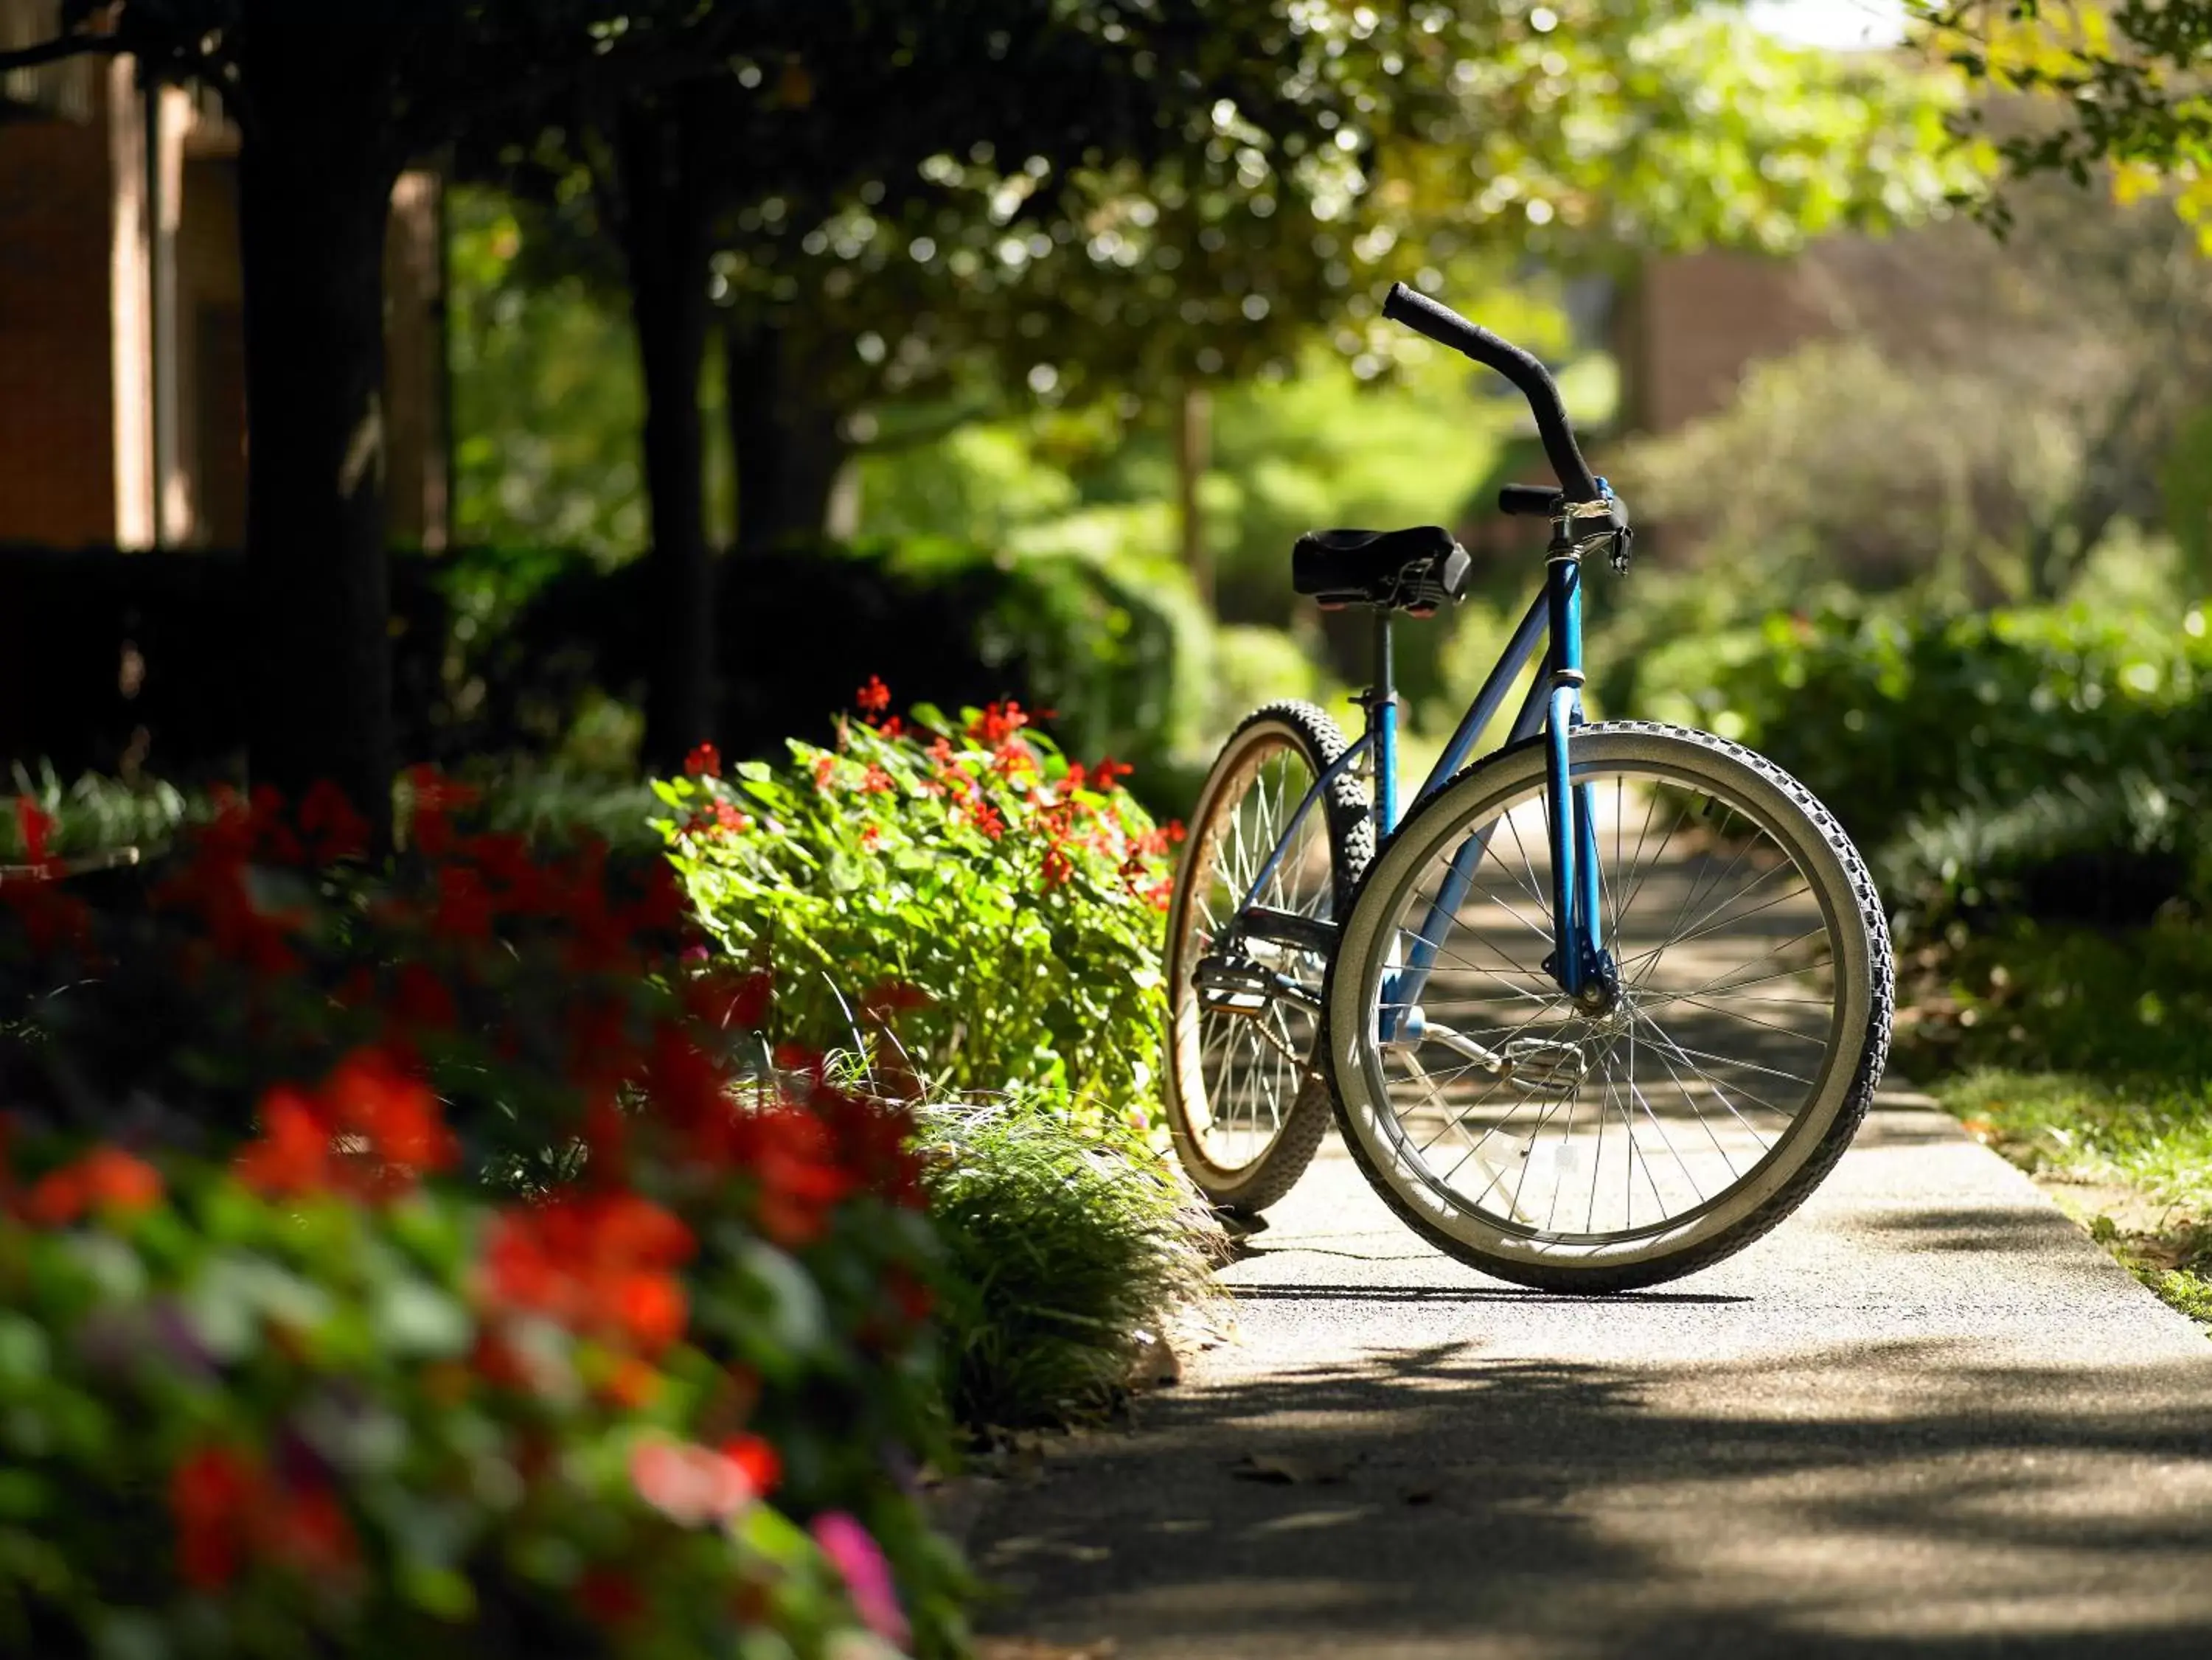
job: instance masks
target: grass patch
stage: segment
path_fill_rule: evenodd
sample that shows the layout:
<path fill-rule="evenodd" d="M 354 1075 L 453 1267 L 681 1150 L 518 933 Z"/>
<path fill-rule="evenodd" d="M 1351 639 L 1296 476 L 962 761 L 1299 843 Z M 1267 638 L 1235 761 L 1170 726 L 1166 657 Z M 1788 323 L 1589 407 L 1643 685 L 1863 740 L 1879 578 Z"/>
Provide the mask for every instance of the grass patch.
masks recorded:
<path fill-rule="evenodd" d="M 1974 1134 L 2039 1179 L 2066 1210 L 2142 1281 L 2184 1313 L 2212 1326 L 2212 1086 L 2107 1081 L 2080 1074 L 1982 1068 L 1936 1081 L 1931 1093 Z"/>
<path fill-rule="evenodd" d="M 924 1120 L 932 1218 L 945 1245 L 951 1282 L 942 1312 L 948 1400 L 955 1420 L 973 1430 L 1065 1423 L 1103 1417 L 1125 1398 L 1139 1332 L 1158 1333 L 1181 1306 L 1212 1293 L 1209 1255 L 1220 1237 L 1170 1166 L 1139 1146 L 1108 1147 L 1051 1115 L 1010 1106 L 933 1107 Z"/>

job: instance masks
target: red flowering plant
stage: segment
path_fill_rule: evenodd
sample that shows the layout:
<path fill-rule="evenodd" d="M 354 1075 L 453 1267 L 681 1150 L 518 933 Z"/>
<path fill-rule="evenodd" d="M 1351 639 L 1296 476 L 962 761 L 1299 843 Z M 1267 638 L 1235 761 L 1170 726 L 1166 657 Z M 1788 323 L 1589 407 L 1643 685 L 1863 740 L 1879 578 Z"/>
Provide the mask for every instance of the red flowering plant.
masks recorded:
<path fill-rule="evenodd" d="M 1159 952 L 1176 826 L 1158 827 L 1121 785 L 1128 770 L 1109 759 L 1090 765 L 1067 759 L 1011 700 L 951 718 L 927 706 L 896 716 L 887 687 L 872 679 L 833 749 L 794 743 L 789 767 L 746 761 L 726 771 L 710 750 L 695 754 L 686 776 L 655 785 L 669 815 L 659 821 L 696 912 L 732 963 L 766 967 L 776 989 L 769 1024 L 781 1038 L 862 1058 L 874 1075 L 915 1092 L 1042 1091 L 1087 1119 L 1121 1128 L 1148 1113 L 1163 993 Z"/>
<path fill-rule="evenodd" d="M 0 876 L 0 1102 L 17 1148 L 1 1190 L 0 1651 L 270 1653 L 516 1652 L 731 1654 L 768 1631 L 808 1655 L 864 1629 L 927 1652 L 957 1644 L 962 1575 L 918 1510 L 911 1473 L 942 1445 L 927 1314 L 938 1270 L 903 1112 L 837 1091 L 800 1055 L 763 1066 L 754 1039 L 767 984 L 689 952 L 683 896 L 659 861 L 624 872 L 588 843 L 550 851 L 470 830 L 465 795 L 432 773 L 410 779 L 399 856 L 371 863 L 361 824 L 336 795 L 229 801 L 143 872 L 108 873 L 105 888 Z"/>

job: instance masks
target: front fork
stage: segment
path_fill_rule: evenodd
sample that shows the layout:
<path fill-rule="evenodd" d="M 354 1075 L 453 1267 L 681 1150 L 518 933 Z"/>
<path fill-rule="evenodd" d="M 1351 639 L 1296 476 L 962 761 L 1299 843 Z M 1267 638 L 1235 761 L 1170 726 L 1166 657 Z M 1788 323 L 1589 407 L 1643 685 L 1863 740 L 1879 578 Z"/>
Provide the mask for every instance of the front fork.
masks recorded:
<path fill-rule="evenodd" d="M 1579 559 L 1571 550 L 1559 549 L 1547 560 L 1547 592 L 1551 620 L 1546 734 L 1548 827 L 1553 867 L 1553 954 L 1544 966 L 1565 993 L 1593 1013 L 1609 1009 L 1618 992 L 1616 969 L 1604 945 L 1593 794 L 1589 785 L 1571 783 L 1570 733 L 1585 722 L 1580 694 L 1583 681 Z"/>

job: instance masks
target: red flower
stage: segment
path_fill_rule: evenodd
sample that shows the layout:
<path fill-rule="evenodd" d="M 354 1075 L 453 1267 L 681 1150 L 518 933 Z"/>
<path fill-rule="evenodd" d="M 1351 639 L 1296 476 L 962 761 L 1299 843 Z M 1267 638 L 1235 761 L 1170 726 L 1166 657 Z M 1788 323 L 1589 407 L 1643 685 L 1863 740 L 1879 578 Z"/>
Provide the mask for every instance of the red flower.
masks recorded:
<path fill-rule="evenodd" d="M 836 768 L 835 757 L 825 754 L 818 756 L 813 764 L 813 780 L 817 790 L 826 790 L 831 787 Z"/>
<path fill-rule="evenodd" d="M 866 767 L 862 784 L 863 791 L 868 793 L 890 793 L 896 791 L 896 785 L 890 774 L 878 765 L 872 763 Z"/>
<path fill-rule="evenodd" d="M 1030 718 L 1016 701 L 1010 699 L 1001 703 L 994 702 L 981 711 L 967 729 L 969 736 L 994 748 L 1005 742 L 1012 734 L 1029 724 Z"/>
<path fill-rule="evenodd" d="M 720 777 L 722 765 L 717 747 L 710 742 L 702 742 L 694 748 L 686 757 L 684 768 L 687 775 L 693 777 Z"/>
<path fill-rule="evenodd" d="M 1134 768 L 1108 758 L 1100 760 L 1092 773 L 1095 790 L 1102 793 L 1108 793 L 1115 789 L 1119 781 L 1131 775 Z"/>
<path fill-rule="evenodd" d="M 416 848 L 431 857 L 443 857 L 453 850 L 455 839 L 449 822 L 452 812 L 475 803 L 480 794 L 471 787 L 449 780 L 437 768 L 424 765 L 410 768 L 405 776 L 410 785 L 413 805 L 411 835 Z"/>
<path fill-rule="evenodd" d="M 723 1457 L 735 1465 L 744 1476 L 756 1496 L 764 1497 L 772 1493 L 780 1481 L 781 1469 L 781 1459 L 773 1446 L 757 1435 L 744 1434 L 725 1441 L 720 1450 Z"/>
<path fill-rule="evenodd" d="M 459 1160 L 459 1143 L 443 1122 L 438 1101 L 426 1084 L 402 1070 L 386 1051 L 364 1048 L 347 1057 L 325 1083 L 322 1098 L 338 1127 L 364 1137 L 373 1155 L 410 1173 L 449 1169 Z"/>
<path fill-rule="evenodd" d="M 234 1578 L 244 1561 L 254 1508 L 263 1489 L 258 1471 L 240 1457 L 224 1449 L 208 1447 L 191 1454 L 173 1470 L 167 1499 L 179 1537 L 179 1565 L 186 1582 L 201 1590 L 219 1590 Z"/>
<path fill-rule="evenodd" d="M 17 797 L 15 803 L 15 811 L 20 835 L 24 844 L 26 862 L 36 867 L 46 863 L 48 837 L 55 821 L 30 797 Z"/>
<path fill-rule="evenodd" d="M 423 1082 L 406 1073 L 386 1051 L 364 1048 L 342 1060 L 314 1099 L 285 1085 L 271 1090 L 261 1103 L 262 1136 L 241 1149 L 234 1162 L 241 1181 L 268 1197 L 289 1197 L 329 1190 L 373 1198 L 404 1187 L 424 1172 L 451 1168 L 459 1160 L 459 1144 L 442 1120 L 438 1101 Z M 334 1139 L 343 1133 L 359 1139 L 359 1151 L 338 1152 Z"/>
<path fill-rule="evenodd" d="M 995 808 L 987 802 L 978 800 L 969 804 L 965 809 L 969 823 L 988 839 L 996 840 L 1003 835 L 1006 828 L 1005 821 Z"/>
<path fill-rule="evenodd" d="M 688 1314 L 686 1295 L 680 1282 L 666 1274 L 639 1272 L 624 1275 L 611 1283 L 607 1311 L 613 1322 L 647 1353 L 659 1353 L 683 1334 Z"/>
<path fill-rule="evenodd" d="M 48 1227 L 72 1223 L 88 1210 L 108 1210 L 133 1215 L 159 1205 L 165 1191 L 161 1175 L 153 1166 L 119 1148 L 103 1146 L 93 1148 L 73 1164 L 49 1173 L 33 1186 L 23 1203 L 27 1219 Z"/>
<path fill-rule="evenodd" d="M 680 1336 L 688 1313 L 682 1286 L 672 1273 L 695 1249 L 691 1233 L 678 1218 L 634 1193 L 567 1194 L 546 1204 L 503 1213 L 495 1220 L 484 1257 L 484 1293 L 495 1307 L 541 1314 L 571 1328 L 633 1348 L 642 1355 L 654 1354 Z"/>
<path fill-rule="evenodd" d="M 864 826 L 860 837 L 860 846 L 863 851 L 872 851 L 882 843 L 883 833 L 880 826 L 872 822 Z"/>
<path fill-rule="evenodd" d="M 577 1581 L 576 1596 L 578 1604 L 590 1619 L 605 1628 L 631 1624 L 646 1611 L 646 1600 L 633 1579 L 616 1570 L 597 1567 L 586 1570 Z"/>
<path fill-rule="evenodd" d="M 420 962 L 403 965 L 396 978 L 392 1002 L 392 1011 L 407 1024 L 444 1030 L 453 1029 L 459 1016 L 451 991 L 435 972 Z"/>
<path fill-rule="evenodd" d="M 1062 848 L 1056 845 L 1048 849 L 1043 859 L 1042 871 L 1044 886 L 1048 888 L 1063 885 L 1073 877 L 1074 868 L 1073 861 Z"/>
<path fill-rule="evenodd" d="M 482 875 L 475 869 L 462 865 L 447 865 L 438 871 L 439 898 L 430 924 L 434 933 L 448 939 L 480 941 L 489 937 L 493 919 L 493 902 Z"/>
<path fill-rule="evenodd" d="M 890 700 L 890 690 L 879 676 L 872 675 L 868 682 L 859 689 L 855 695 L 856 706 L 866 714 L 879 715 L 888 710 Z"/>
<path fill-rule="evenodd" d="M 312 1100 L 295 1090 L 281 1086 L 264 1097 L 260 1108 L 262 1136 L 242 1148 L 234 1163 L 239 1176 L 248 1186 L 269 1197 L 285 1197 L 327 1189 L 331 1180 L 331 1132 Z"/>
<path fill-rule="evenodd" d="M 317 860 L 325 864 L 360 858 L 368 851 L 371 831 L 368 822 L 355 808 L 343 791 L 330 780 L 320 780 L 311 787 L 301 803 L 298 816 L 300 828 L 311 839 Z"/>
<path fill-rule="evenodd" d="M 352 1525 L 335 1495 L 327 1487 L 317 1485 L 288 1493 L 261 1512 L 258 1542 L 267 1557 L 319 1583 L 349 1572 L 358 1564 L 359 1548 Z"/>

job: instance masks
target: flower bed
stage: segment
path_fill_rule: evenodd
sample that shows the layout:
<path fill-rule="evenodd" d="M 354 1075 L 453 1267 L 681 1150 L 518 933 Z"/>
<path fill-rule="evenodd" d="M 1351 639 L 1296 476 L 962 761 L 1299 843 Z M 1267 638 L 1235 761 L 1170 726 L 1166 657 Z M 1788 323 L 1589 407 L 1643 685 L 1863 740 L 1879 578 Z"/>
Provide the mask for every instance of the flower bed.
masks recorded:
<path fill-rule="evenodd" d="M 1160 938 L 1178 825 L 1157 826 L 1121 787 L 1127 767 L 1067 760 L 1013 702 L 965 712 L 957 722 L 930 706 L 892 716 L 888 688 L 872 680 L 835 750 L 794 743 L 789 768 L 742 762 L 726 779 L 711 750 L 695 754 L 690 777 L 655 785 L 672 813 L 661 825 L 696 910 L 732 960 L 767 969 L 775 988 L 771 1022 L 779 1035 L 816 1049 L 854 1051 L 898 1087 L 949 1094 L 1042 1090 L 1090 1122 L 1142 1127 L 1148 1118 L 1164 999 Z"/>
<path fill-rule="evenodd" d="M 683 896 L 657 861 L 624 872 L 589 844 L 552 859 L 465 828 L 466 799 L 433 774 L 410 787 L 404 857 L 371 871 L 359 821 L 329 791 L 286 814 L 274 800 L 228 801 L 157 869 L 112 875 L 95 902 L 57 882 L 0 883 L 0 1021 L 14 1135 L 0 1227 L 0 1650 L 44 1654 L 736 1654 L 771 1633 L 802 1656 L 957 1645 L 962 1578 L 913 1499 L 912 1475 L 940 1444 L 927 1314 L 939 1274 L 904 1113 L 838 1091 L 796 1054 L 767 1068 L 749 1031 L 767 991 L 753 975 L 673 968 L 686 935 Z"/>

